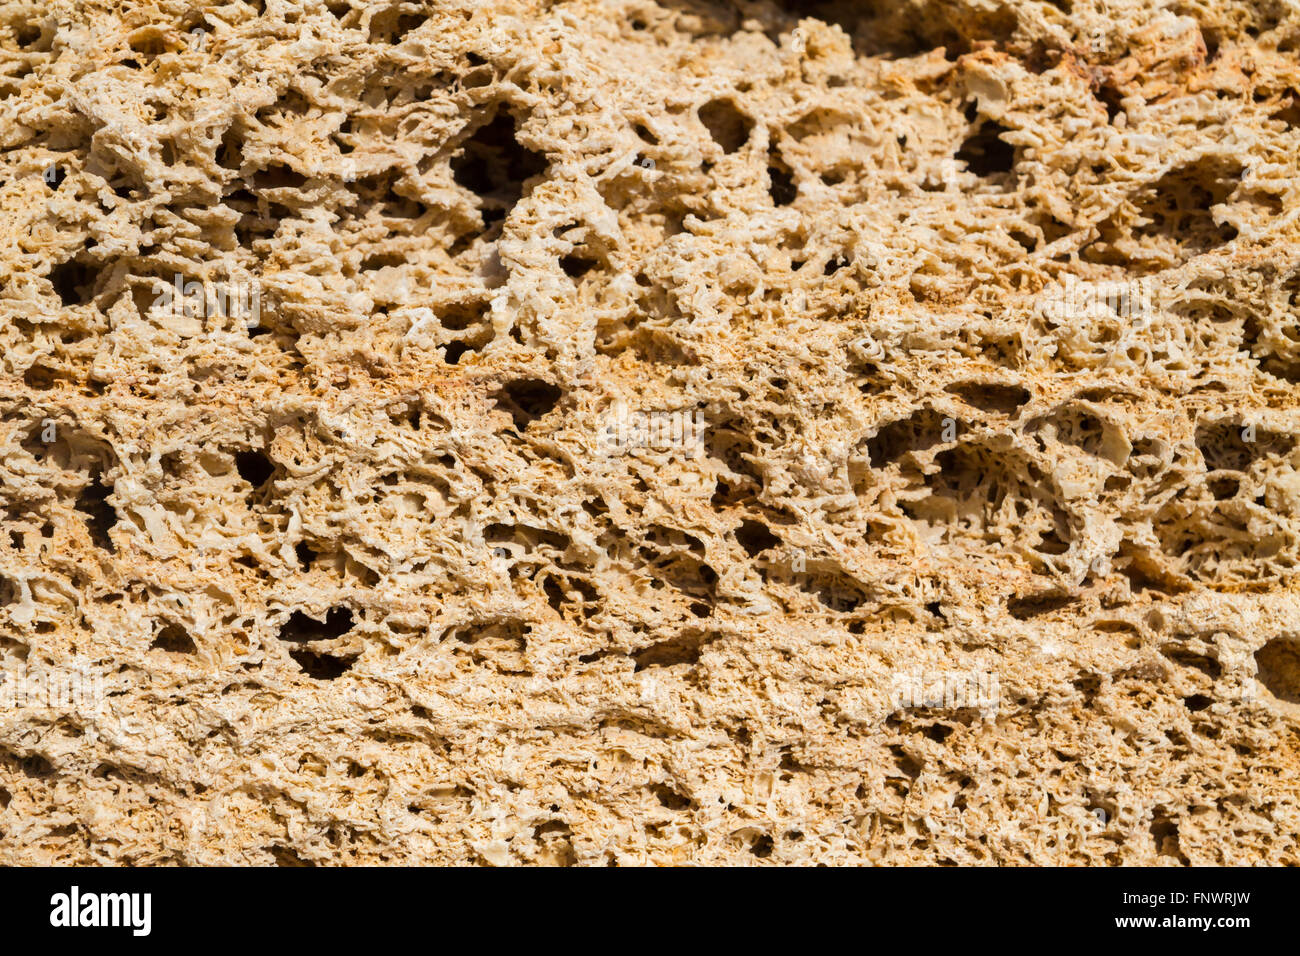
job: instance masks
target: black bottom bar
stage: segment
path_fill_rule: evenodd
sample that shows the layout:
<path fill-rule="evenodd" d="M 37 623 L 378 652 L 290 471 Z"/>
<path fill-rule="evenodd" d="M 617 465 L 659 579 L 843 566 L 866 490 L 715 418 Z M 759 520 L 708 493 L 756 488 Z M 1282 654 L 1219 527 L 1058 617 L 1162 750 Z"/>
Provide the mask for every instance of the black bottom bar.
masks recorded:
<path fill-rule="evenodd" d="M 391 868 L 308 870 L 125 870 L 53 869 L 0 871 L 13 930 L 89 941 L 92 936 L 128 943 L 322 944 L 334 951 L 350 942 L 442 938 L 441 947 L 478 932 L 490 947 L 566 937 L 613 940 L 606 929 L 648 941 L 666 932 L 694 945 L 755 934 L 771 946 L 787 931 L 805 939 L 825 933 L 862 935 L 863 946 L 883 932 L 920 933 L 927 945 L 965 944 L 977 939 L 1038 939 L 1041 943 L 1132 937 L 1149 943 L 1164 938 L 1184 944 L 1189 933 L 1221 945 L 1263 928 L 1277 934 L 1288 929 L 1295 872 L 1281 869 L 1014 869 L 738 870 L 536 873 Z"/>

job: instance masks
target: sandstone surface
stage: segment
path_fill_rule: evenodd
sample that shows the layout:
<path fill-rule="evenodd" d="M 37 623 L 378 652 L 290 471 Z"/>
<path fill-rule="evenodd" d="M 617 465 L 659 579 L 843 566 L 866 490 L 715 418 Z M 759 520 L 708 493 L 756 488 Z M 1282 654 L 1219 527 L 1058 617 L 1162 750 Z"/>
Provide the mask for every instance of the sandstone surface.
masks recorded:
<path fill-rule="evenodd" d="M 0 3 L 0 862 L 15 864 L 1297 864 L 1300 800 L 1300 391 L 1300 8 L 1289 0 L 826 0 L 236 0 Z"/>

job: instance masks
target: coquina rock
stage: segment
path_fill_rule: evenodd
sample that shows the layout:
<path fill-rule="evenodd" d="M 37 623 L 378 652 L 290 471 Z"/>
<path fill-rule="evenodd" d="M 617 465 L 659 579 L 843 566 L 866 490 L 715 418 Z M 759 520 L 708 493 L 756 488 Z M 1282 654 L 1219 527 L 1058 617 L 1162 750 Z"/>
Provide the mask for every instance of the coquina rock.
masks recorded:
<path fill-rule="evenodd" d="M 0 863 L 18 864 L 1297 864 L 1300 569 L 1300 244 L 1300 8 L 1283 0 L 490 0 L 52 1 L 0 5 Z"/>

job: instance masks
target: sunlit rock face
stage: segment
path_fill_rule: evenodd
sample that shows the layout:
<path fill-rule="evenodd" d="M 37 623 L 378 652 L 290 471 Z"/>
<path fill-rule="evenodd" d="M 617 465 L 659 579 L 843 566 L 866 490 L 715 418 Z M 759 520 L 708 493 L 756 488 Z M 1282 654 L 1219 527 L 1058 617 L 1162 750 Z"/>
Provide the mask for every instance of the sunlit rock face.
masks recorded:
<path fill-rule="evenodd" d="M 1281 3 L 985 0 L 497 0 L 58 3 L 6 5 L 0 38 L 0 862 L 87 864 L 1296 864 L 1298 860 L 1300 251 L 1296 241 L 1300 13 Z"/>

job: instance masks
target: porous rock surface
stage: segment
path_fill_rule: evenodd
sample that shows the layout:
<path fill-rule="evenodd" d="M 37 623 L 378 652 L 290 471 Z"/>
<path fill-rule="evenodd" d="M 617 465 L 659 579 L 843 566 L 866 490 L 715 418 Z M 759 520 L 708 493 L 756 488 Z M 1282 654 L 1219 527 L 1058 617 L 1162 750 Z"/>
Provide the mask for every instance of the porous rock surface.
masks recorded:
<path fill-rule="evenodd" d="M 1296 864 L 1300 690 L 1297 148 L 1300 143 L 1300 10 L 1284 0 L 844 0 L 216 1 L 0 3 L 0 697 L 0 862 L 85 864 L 646 863 Z M 700 424 L 628 441 L 627 417 Z M 256 315 L 206 305 L 229 289 L 257 291 Z M 167 304 L 178 282 L 207 290 L 202 309 Z"/>

